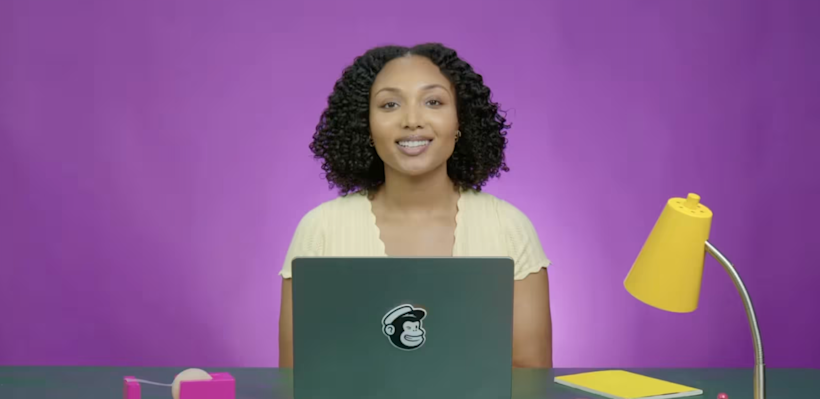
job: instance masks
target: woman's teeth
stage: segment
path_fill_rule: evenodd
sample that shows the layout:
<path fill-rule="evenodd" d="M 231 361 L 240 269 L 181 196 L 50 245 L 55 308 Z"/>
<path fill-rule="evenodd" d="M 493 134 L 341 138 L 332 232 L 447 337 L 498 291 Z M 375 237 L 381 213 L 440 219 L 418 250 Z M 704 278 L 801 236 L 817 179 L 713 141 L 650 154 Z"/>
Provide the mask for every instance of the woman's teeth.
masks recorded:
<path fill-rule="evenodd" d="M 399 145 L 403 147 L 408 147 L 410 148 L 423 146 L 429 144 L 430 140 L 425 140 L 421 141 L 402 141 L 398 142 Z"/>

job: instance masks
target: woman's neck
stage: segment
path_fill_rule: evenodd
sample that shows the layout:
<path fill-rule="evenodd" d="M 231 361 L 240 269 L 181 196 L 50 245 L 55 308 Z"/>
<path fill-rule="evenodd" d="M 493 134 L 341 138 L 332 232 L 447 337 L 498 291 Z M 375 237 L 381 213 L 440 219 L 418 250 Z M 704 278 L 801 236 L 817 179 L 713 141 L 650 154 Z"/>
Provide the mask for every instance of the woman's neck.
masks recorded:
<path fill-rule="evenodd" d="M 449 209 L 457 201 L 459 194 L 446 172 L 446 166 L 443 165 L 441 169 L 421 176 L 409 177 L 405 175 L 401 175 L 389 169 L 385 170 L 385 182 L 379 190 L 377 196 L 385 208 L 393 211 L 404 212 L 432 212 Z"/>

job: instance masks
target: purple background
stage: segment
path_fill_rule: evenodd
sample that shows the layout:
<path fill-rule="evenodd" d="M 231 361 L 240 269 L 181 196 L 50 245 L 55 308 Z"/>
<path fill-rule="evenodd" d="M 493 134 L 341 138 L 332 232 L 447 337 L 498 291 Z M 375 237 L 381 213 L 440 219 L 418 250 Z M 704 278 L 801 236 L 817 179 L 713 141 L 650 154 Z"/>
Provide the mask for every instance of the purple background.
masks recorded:
<path fill-rule="evenodd" d="M 508 154 L 512 172 L 487 188 L 528 213 L 555 265 L 551 270 L 555 365 L 559 367 L 750 367 L 753 360 L 751 338 L 740 298 L 718 263 L 707 259 L 700 310 L 683 316 L 652 309 L 630 297 L 621 283 L 667 198 L 697 192 L 715 212 L 712 241 L 736 263 L 756 303 L 770 367 L 820 367 L 820 305 L 818 148 L 820 45 L 820 1 L 415 1 L 228 1 L 202 0 L 82 1 L 4 0 L 0 6 L 0 306 L 0 365 L 276 366 L 279 270 L 295 225 L 303 213 L 332 196 L 306 148 L 326 98 L 342 68 L 365 49 L 378 44 L 441 41 L 458 49 L 485 77 L 513 123 Z"/>

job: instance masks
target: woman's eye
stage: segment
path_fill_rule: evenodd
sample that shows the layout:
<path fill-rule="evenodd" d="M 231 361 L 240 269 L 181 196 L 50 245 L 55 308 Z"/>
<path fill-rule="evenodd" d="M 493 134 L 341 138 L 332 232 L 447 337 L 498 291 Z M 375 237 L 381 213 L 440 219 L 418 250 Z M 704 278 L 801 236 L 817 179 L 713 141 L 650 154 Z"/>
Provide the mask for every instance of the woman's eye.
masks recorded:
<path fill-rule="evenodd" d="M 381 107 L 384 108 L 392 108 L 398 105 L 394 102 L 387 102 Z"/>
<path fill-rule="evenodd" d="M 437 100 L 430 100 L 429 99 L 428 104 L 435 106 L 441 105 L 441 102 Z"/>

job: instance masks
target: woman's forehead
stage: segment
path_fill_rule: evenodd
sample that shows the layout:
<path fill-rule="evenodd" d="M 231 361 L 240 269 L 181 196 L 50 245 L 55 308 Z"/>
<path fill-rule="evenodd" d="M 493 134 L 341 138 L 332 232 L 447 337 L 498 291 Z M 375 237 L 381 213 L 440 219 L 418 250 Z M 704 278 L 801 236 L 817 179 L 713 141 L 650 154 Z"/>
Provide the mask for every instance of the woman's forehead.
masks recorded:
<path fill-rule="evenodd" d="M 409 57 L 401 57 L 388 62 L 377 76 L 373 86 L 374 91 L 389 87 L 404 91 L 421 89 L 433 85 L 441 85 L 445 87 L 449 87 L 450 83 L 435 64 L 427 58 L 418 56 L 411 56 Z"/>

